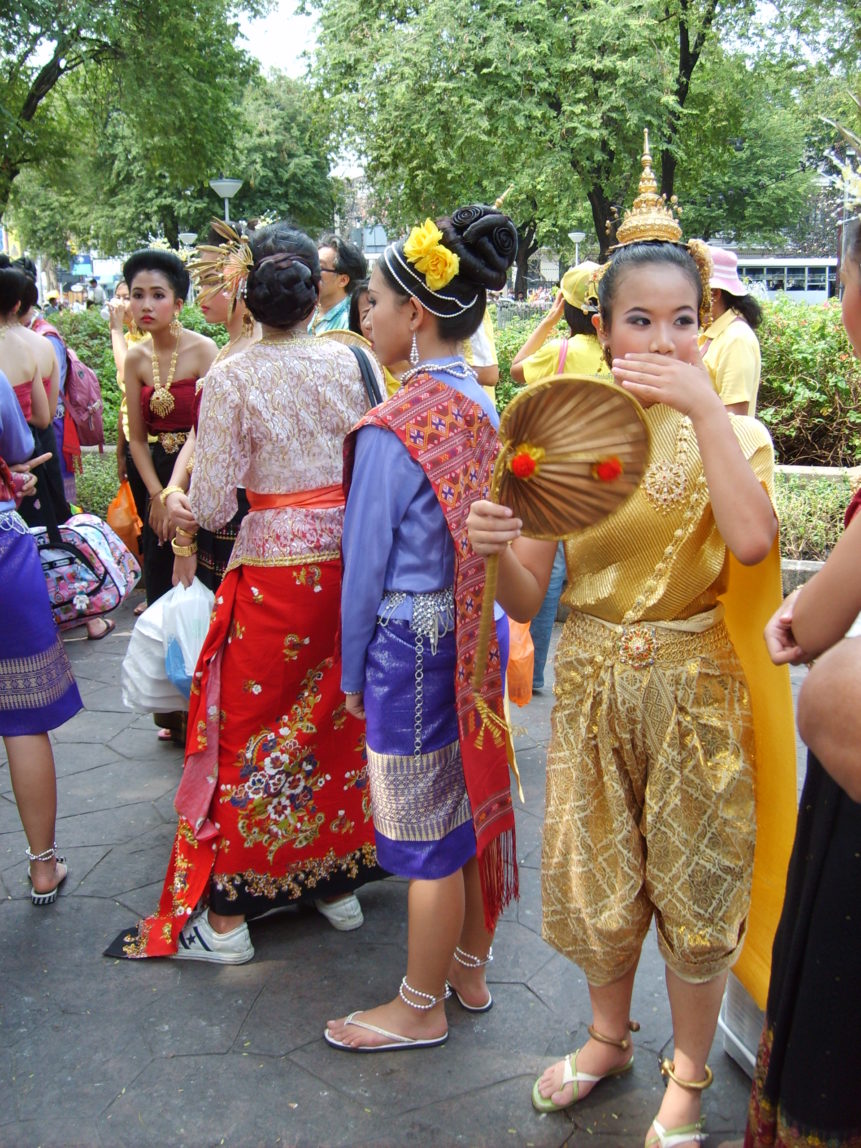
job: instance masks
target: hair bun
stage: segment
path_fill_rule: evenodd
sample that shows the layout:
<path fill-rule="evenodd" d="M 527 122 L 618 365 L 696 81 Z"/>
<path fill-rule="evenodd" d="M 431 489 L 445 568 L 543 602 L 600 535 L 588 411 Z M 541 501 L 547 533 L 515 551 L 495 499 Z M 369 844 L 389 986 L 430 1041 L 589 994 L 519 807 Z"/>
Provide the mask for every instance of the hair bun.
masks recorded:
<path fill-rule="evenodd" d="M 498 290 L 505 286 L 508 269 L 515 260 L 518 243 L 517 231 L 511 219 L 496 208 L 474 203 L 457 209 L 450 218 L 451 226 L 458 238 L 453 246 L 461 260 L 460 275 L 466 280 L 492 290 Z"/>
<path fill-rule="evenodd" d="M 291 326 L 310 315 L 317 303 L 319 275 L 312 266 L 316 252 L 307 236 L 275 224 L 266 237 L 269 242 L 259 244 L 253 239 L 252 246 L 255 261 L 246 282 L 246 303 L 253 316 L 260 322 L 277 327 Z M 281 249 L 271 250 L 276 243 L 281 244 Z"/>
<path fill-rule="evenodd" d="M 463 232 L 472 224 L 481 219 L 485 211 L 490 210 L 479 203 L 458 208 L 451 216 L 451 220 L 456 229 Z"/>

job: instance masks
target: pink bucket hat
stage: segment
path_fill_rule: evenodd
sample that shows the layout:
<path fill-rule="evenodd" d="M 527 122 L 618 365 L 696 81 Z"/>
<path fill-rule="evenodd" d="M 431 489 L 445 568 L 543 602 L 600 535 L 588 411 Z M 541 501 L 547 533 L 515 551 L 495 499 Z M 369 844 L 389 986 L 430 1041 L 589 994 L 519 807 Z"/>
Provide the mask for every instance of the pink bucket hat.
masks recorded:
<path fill-rule="evenodd" d="M 730 250 L 709 245 L 708 249 L 713 263 L 712 273 L 709 282 L 710 287 L 723 290 L 737 297 L 742 297 L 748 295 L 748 289 L 739 278 L 737 268 L 737 256 Z"/>

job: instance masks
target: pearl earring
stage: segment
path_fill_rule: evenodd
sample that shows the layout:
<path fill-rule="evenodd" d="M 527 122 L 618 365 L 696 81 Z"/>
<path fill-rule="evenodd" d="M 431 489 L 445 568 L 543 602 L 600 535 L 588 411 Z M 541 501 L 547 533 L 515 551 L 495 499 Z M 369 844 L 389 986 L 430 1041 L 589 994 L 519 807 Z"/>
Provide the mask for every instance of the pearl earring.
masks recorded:
<path fill-rule="evenodd" d="M 409 362 L 414 368 L 419 362 L 419 353 L 415 331 L 412 336 L 412 341 L 409 356 Z"/>

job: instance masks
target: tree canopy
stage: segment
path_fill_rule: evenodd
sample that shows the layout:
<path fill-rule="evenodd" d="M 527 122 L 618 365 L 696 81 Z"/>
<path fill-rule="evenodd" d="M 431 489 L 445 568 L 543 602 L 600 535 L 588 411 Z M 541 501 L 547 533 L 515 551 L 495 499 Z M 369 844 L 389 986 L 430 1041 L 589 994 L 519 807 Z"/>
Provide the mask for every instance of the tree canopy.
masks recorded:
<path fill-rule="evenodd" d="M 806 57 L 800 48 L 778 68 L 767 63 L 788 34 L 783 24 L 791 6 L 794 24 L 812 38 L 832 33 L 821 12 L 853 9 L 852 1 L 777 3 L 777 16 L 768 24 L 753 0 L 505 0 L 437 0 L 424 6 L 405 0 L 305 0 L 320 16 L 319 48 L 312 73 L 321 95 L 330 101 L 333 136 L 362 156 L 380 219 L 394 230 L 467 199 L 491 200 L 511 182 L 515 187 L 506 204 L 526 237 L 567 247 L 566 233 L 588 214 L 602 253 L 607 250 L 613 204 L 629 204 L 638 176 L 643 127 L 649 127 L 655 164 L 665 194 L 688 193 L 693 224 L 713 235 L 718 229 L 737 237 L 772 236 L 801 210 L 814 178 L 805 170 L 808 118 L 800 113 Z M 853 55 L 843 44 L 841 60 Z"/>
<path fill-rule="evenodd" d="M 199 181 L 201 170 L 214 170 L 231 140 L 231 122 L 245 84 L 256 67 L 236 44 L 238 11 L 258 12 L 266 8 L 265 0 L 185 0 L 181 5 L 159 0 L 21 0 L 6 6 L 0 32 L 0 214 L 5 210 L 14 180 L 22 170 L 36 166 L 58 175 L 71 151 L 73 138 L 119 114 L 124 129 L 139 141 L 142 163 L 184 187 Z"/>

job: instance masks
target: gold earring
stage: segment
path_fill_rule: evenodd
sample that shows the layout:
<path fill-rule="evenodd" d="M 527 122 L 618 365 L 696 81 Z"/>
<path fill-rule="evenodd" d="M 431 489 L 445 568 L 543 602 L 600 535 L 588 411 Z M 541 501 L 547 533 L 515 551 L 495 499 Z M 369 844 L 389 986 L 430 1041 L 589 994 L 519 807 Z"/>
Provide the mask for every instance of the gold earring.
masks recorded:
<path fill-rule="evenodd" d="M 169 326 L 170 333 L 176 338 L 178 338 L 182 330 L 182 325 L 178 314 L 176 314 L 172 320 Z"/>
<path fill-rule="evenodd" d="M 612 351 L 608 344 L 603 346 L 603 356 L 608 368 L 612 369 L 613 357 Z"/>
<path fill-rule="evenodd" d="M 250 311 L 246 309 L 243 315 L 242 324 L 242 335 L 249 338 L 253 336 L 255 327 L 255 320 Z"/>

